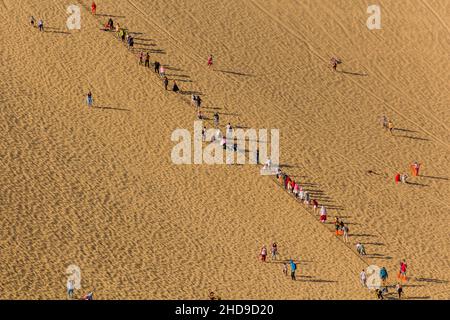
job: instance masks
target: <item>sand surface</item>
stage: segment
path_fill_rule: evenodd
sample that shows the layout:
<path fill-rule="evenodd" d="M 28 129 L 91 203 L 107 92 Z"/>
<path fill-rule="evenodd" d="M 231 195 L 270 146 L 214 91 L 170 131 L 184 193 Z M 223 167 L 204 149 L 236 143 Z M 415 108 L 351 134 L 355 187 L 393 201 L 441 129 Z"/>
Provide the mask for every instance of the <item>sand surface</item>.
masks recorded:
<path fill-rule="evenodd" d="M 0 299 L 65 299 L 66 267 L 73 263 L 81 268 L 82 288 L 75 293 L 79 296 L 95 287 L 95 299 L 205 299 L 211 289 L 224 299 L 373 299 L 374 295 L 359 285 L 358 273 L 371 264 L 387 267 L 393 284 L 400 259 L 407 259 L 410 280 L 404 288 L 407 299 L 450 299 L 450 227 L 450 66 L 450 2 L 445 0 L 378 1 L 382 8 L 382 29 L 370 31 L 366 26 L 368 2 L 348 0 L 245 0 L 211 1 L 189 0 L 99 0 L 95 18 L 87 11 L 91 1 L 71 1 L 83 5 L 81 31 L 66 30 L 68 1 L 0 0 L 1 30 L 0 77 Z M 170 156 L 174 143 L 169 138 L 176 127 L 192 130 L 196 114 L 189 95 L 165 91 L 157 75 L 136 63 L 138 50 L 143 48 L 167 67 L 170 80 L 176 79 L 184 92 L 201 92 L 207 118 L 219 111 L 222 129 L 226 123 L 247 128 L 280 128 L 280 161 L 284 170 L 307 188 L 319 202 L 329 206 L 329 222 L 337 214 L 350 224 L 350 245 L 333 235 L 331 224 L 323 226 L 313 214 L 276 184 L 274 178 L 261 176 L 255 165 L 173 165 Z M 281 259 L 293 258 L 299 262 L 298 282 L 284 277 L 280 262 L 260 263 L 257 256 L 261 246 L 277 240 Z M 113 34 L 99 30 L 109 16 L 135 34 L 137 52 L 132 53 Z M 420 177 L 411 177 L 407 185 L 394 185 L 394 174 L 408 171 L 409 164 L 416 160 L 423 164 Z M 383 113 L 393 120 L 396 129 L 392 135 L 382 130 L 378 119 Z M 47 33 L 40 33 L 28 24 L 29 15 L 44 19 Z M 355 252 L 354 243 L 364 242 L 369 255 L 362 260 Z M 327 62 L 335 54 L 344 62 L 334 74 Z M 84 98 L 89 89 L 93 91 L 96 108 L 87 109 Z M 212 71 L 206 67 L 206 59 L 211 52 L 216 60 Z"/>

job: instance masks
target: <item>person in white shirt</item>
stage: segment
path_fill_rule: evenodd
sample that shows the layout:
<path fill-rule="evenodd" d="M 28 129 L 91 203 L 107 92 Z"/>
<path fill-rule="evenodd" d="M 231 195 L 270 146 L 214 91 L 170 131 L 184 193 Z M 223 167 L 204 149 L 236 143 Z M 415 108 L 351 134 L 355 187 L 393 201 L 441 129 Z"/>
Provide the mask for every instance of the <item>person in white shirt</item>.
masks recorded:
<path fill-rule="evenodd" d="M 73 297 L 74 289 L 74 280 L 70 279 L 68 279 L 67 284 L 67 294 L 70 299 L 74 298 Z"/>
<path fill-rule="evenodd" d="M 366 281 L 367 279 L 366 274 L 364 270 L 364 268 L 360 274 L 360 281 L 363 287 L 366 287 Z"/>

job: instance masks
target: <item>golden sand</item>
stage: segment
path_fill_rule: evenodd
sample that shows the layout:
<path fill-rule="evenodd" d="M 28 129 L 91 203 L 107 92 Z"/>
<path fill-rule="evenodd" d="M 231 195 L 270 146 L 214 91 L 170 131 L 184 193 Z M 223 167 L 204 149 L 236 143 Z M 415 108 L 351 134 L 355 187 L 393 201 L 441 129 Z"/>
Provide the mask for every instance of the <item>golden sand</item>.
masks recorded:
<path fill-rule="evenodd" d="M 449 96 L 450 4 L 447 0 L 378 1 L 382 9 L 382 30 L 368 30 L 365 24 L 368 17 L 366 1 L 341 0 L 199 1 L 133 0 L 97 1 L 97 17 L 87 11 L 91 1 L 83 0 L 81 31 L 66 30 L 68 1 L 0 0 L 1 38 L 0 63 L 0 161 L 2 175 L 0 185 L 0 298 L 5 299 L 65 299 L 66 269 L 71 263 L 81 267 L 82 289 L 76 291 L 77 297 L 95 287 L 95 299 L 206 299 L 211 289 L 224 299 L 373 299 L 374 295 L 359 285 L 358 273 L 371 264 L 386 267 L 390 273 L 389 283 L 393 285 L 400 260 L 406 258 L 410 280 L 403 290 L 407 299 L 449 299 L 450 100 Z M 222 126 L 230 121 L 234 126 L 281 129 L 281 162 L 285 171 L 320 196 L 319 202 L 329 204 L 329 222 L 337 214 L 350 224 L 350 245 L 334 236 L 331 225 L 323 225 L 275 183 L 272 177 L 261 177 L 256 165 L 173 165 L 171 159 L 171 132 L 177 128 L 192 128 L 196 115 L 189 96 L 165 91 L 158 76 L 137 64 L 137 50 L 133 54 L 112 34 L 99 29 L 109 16 L 136 34 L 136 48 L 150 49 L 151 58 L 168 66 L 169 79 L 177 79 L 182 91 L 201 91 L 207 117 L 218 110 Z M 295 258 L 300 264 L 296 282 L 283 276 L 281 263 L 261 263 L 257 257 L 262 244 L 268 245 L 277 240 L 281 259 Z M 411 184 L 394 185 L 394 174 L 407 171 L 412 160 L 422 162 L 421 177 L 410 177 Z M 394 135 L 383 131 L 378 120 L 383 113 L 394 121 Z M 47 32 L 40 33 L 28 24 L 29 15 L 43 19 Z M 354 243 L 363 242 L 369 255 L 362 260 L 355 252 Z M 327 61 L 335 54 L 344 61 L 333 73 Z M 87 90 L 93 91 L 96 108 L 88 109 L 84 103 Z M 212 52 L 215 60 L 213 70 L 207 68 L 206 59 Z"/>

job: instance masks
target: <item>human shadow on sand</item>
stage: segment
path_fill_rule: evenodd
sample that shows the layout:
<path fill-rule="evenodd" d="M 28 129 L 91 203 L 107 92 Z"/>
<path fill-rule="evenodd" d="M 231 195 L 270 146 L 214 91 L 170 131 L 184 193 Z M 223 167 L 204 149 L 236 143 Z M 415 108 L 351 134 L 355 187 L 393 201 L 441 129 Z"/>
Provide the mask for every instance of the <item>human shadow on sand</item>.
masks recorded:
<path fill-rule="evenodd" d="M 368 76 L 368 74 L 366 73 L 352 72 L 344 70 L 339 70 L 341 71 L 337 71 L 337 72 L 345 74 L 360 76 Z"/>
<path fill-rule="evenodd" d="M 132 110 L 127 109 L 119 108 L 104 106 L 95 106 L 92 108 L 98 109 L 111 110 L 126 111 L 128 112 Z"/>
<path fill-rule="evenodd" d="M 234 75 L 243 76 L 252 77 L 255 75 L 249 74 L 238 72 L 231 71 L 225 70 L 215 70 L 213 71 L 220 72 Z"/>

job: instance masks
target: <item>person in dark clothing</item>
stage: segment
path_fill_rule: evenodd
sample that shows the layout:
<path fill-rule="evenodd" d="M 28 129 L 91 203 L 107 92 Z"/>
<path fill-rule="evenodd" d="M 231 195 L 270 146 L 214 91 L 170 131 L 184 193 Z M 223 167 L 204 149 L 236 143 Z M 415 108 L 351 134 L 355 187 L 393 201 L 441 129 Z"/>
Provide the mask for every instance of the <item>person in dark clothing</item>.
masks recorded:
<path fill-rule="evenodd" d="M 154 71 L 155 73 L 159 73 L 160 65 L 161 64 L 157 61 L 155 61 L 154 66 Z"/>
<path fill-rule="evenodd" d="M 177 84 L 176 85 L 176 81 L 175 83 L 174 81 L 173 88 L 172 90 L 176 93 L 179 91 L 180 91 L 180 90 Z"/>
<path fill-rule="evenodd" d="M 149 53 L 147 51 L 145 58 L 145 67 L 150 67 L 149 63 L 150 57 Z"/>
<path fill-rule="evenodd" d="M 114 24 L 112 18 L 109 18 L 107 25 L 109 30 L 113 30 L 114 28 Z"/>
<path fill-rule="evenodd" d="M 168 90 L 168 87 L 169 81 L 167 77 L 165 77 L 163 81 L 165 89 L 166 90 Z"/>
<path fill-rule="evenodd" d="M 218 126 L 219 122 L 219 114 L 216 112 L 213 117 L 214 117 L 214 125 L 217 126 Z"/>
<path fill-rule="evenodd" d="M 201 107 L 201 101 L 202 101 L 200 97 L 201 96 L 196 96 L 195 103 L 198 109 L 199 108 Z"/>

